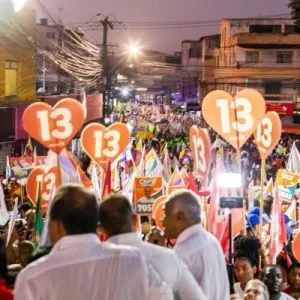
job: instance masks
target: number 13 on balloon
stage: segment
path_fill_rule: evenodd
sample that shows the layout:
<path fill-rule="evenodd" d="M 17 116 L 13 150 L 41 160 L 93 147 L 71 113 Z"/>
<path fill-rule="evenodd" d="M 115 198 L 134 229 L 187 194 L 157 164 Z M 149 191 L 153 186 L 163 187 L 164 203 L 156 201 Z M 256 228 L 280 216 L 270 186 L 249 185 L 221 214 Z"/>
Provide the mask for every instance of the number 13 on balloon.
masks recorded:
<path fill-rule="evenodd" d="M 112 163 L 126 148 L 129 143 L 130 139 L 130 134 L 129 130 L 125 124 L 121 123 L 116 123 L 112 125 L 107 128 L 101 124 L 93 123 L 85 127 L 81 135 L 81 140 L 82 146 L 84 150 L 94 161 L 100 165 L 104 162 L 110 161 Z"/>
<path fill-rule="evenodd" d="M 190 128 L 190 142 L 192 154 L 194 161 L 194 169 L 199 175 L 202 186 L 205 186 L 207 176 L 209 171 L 211 160 L 211 143 L 209 135 L 207 129 L 202 129 L 198 130 L 197 126 L 195 125 Z"/>
<path fill-rule="evenodd" d="M 254 133 L 255 138 L 257 143 L 257 147 L 259 151 L 262 158 L 262 159 L 266 159 L 267 157 L 273 150 L 280 140 L 282 129 L 281 121 L 279 115 L 275 112 L 268 112 L 257 127 L 257 129 Z"/>
<path fill-rule="evenodd" d="M 265 103 L 264 99 L 260 93 L 251 89 L 244 89 L 233 98 L 231 95 L 224 91 L 219 90 L 209 93 L 204 99 L 202 105 L 202 110 L 203 116 L 206 121 L 215 131 L 236 148 L 242 147 L 243 145 L 251 135 L 265 114 Z"/>

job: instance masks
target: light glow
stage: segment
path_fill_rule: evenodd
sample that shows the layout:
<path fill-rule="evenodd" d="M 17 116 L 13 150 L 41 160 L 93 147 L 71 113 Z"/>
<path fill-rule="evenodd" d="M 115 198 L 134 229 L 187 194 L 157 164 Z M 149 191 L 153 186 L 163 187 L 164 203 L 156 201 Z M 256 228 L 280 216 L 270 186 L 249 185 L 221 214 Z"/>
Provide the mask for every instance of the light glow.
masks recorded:
<path fill-rule="evenodd" d="M 221 188 L 235 188 L 237 189 L 242 187 L 242 178 L 240 173 L 221 173 L 217 175 L 217 185 Z"/>
<path fill-rule="evenodd" d="M 27 0 L 11 0 L 13 4 L 14 10 L 16 12 L 18 12 L 24 7 Z"/>

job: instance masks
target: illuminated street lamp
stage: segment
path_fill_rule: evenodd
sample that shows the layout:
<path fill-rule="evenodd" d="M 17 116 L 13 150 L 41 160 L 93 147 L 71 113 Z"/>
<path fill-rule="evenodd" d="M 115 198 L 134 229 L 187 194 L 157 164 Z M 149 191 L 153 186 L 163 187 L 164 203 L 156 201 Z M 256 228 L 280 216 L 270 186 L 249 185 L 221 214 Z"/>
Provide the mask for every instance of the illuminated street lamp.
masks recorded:
<path fill-rule="evenodd" d="M 19 12 L 25 5 L 27 1 L 28 0 L 11 0 L 15 12 Z"/>
<path fill-rule="evenodd" d="M 128 87 L 124 87 L 121 89 L 121 93 L 124 98 L 128 96 L 129 95 L 129 91 Z"/>
<path fill-rule="evenodd" d="M 141 53 L 141 46 L 137 43 L 133 43 L 129 45 L 125 48 L 127 48 L 127 52 L 130 56 L 134 56 L 135 57 L 140 55 Z"/>

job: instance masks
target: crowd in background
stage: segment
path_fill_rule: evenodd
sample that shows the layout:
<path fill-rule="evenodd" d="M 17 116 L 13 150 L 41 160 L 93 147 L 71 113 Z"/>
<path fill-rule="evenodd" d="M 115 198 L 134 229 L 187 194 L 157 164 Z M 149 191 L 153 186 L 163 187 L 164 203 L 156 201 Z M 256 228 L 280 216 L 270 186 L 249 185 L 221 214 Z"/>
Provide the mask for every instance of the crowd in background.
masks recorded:
<path fill-rule="evenodd" d="M 15 198 L 19 198 L 18 217 L 8 243 L 5 242 L 8 234 L 8 223 L 1 227 L 0 252 L 0 299 L 13 299 L 13 291 L 18 274 L 25 269 L 17 287 L 17 299 L 71 299 L 61 296 L 70 294 L 63 286 L 57 284 L 56 280 L 66 284 L 66 289 L 72 284 L 82 286 L 86 295 L 92 295 L 90 289 L 94 289 L 94 293 L 103 288 L 103 299 L 143 299 L 134 297 L 134 292 L 128 287 L 132 282 L 140 285 L 149 285 L 155 292 L 146 299 L 172 299 L 174 293 L 181 299 L 228 300 L 230 288 L 231 299 L 255 299 L 259 300 L 300 299 L 300 266 L 294 257 L 291 249 L 293 240 L 298 227 L 297 220 L 285 219 L 289 238 L 277 259 L 276 265 L 269 265 L 268 250 L 269 233 L 267 229 L 262 240 L 258 232 L 260 217 L 259 203 L 255 203 L 246 213 L 246 231 L 234 237 L 233 266 L 222 252 L 221 247 L 214 237 L 201 226 L 199 198 L 194 194 L 186 191 L 169 196 L 166 206 L 165 232 L 159 230 L 153 219 L 136 217 L 127 199 L 121 195 L 111 196 L 98 207 L 95 199 L 83 189 L 68 187 L 57 192 L 55 198 L 57 204 L 53 205 L 50 215 L 56 226 L 51 235 L 53 239 L 57 239 L 56 244 L 69 250 L 77 259 L 58 251 L 58 246 L 41 248 L 34 231 L 35 208 L 26 196 L 26 190 L 15 179 L 2 183 L 7 210 L 12 214 Z M 135 133 L 131 151 L 135 159 L 139 131 L 146 131 L 152 133 L 143 140 L 146 151 L 154 149 L 163 161 L 163 151 L 168 148 L 172 169 L 185 167 L 188 173 L 193 171 L 193 163 L 189 146 L 188 130 L 191 125 L 205 126 L 203 120 L 195 114 L 162 110 L 157 114 L 144 108 L 144 113 L 119 115 L 121 121 L 130 123 Z M 221 155 L 224 164 L 227 169 L 237 169 L 241 167 L 245 192 L 250 184 L 260 186 L 261 160 L 254 140 L 250 139 L 242 148 L 240 153 L 209 130 L 213 146 L 213 156 Z M 283 135 L 278 145 L 267 159 L 266 166 L 266 180 L 275 179 L 278 169 L 284 169 L 292 146 L 297 137 L 292 135 Z M 101 248 L 103 243 L 107 244 L 132 245 L 140 249 L 143 258 L 146 258 L 148 272 L 158 276 L 160 280 L 145 283 L 142 270 L 140 274 L 132 269 L 134 265 L 142 267 L 142 263 L 125 249 L 116 250 L 112 246 L 111 253 L 116 252 L 114 257 L 105 252 L 108 248 Z M 272 195 L 268 194 L 264 196 L 263 217 L 264 229 L 271 225 L 273 200 Z M 93 252 L 94 247 L 80 248 L 82 242 L 78 236 L 85 236 L 85 243 L 89 242 L 88 234 L 100 236 L 97 241 L 90 239 L 91 244 L 99 248 L 99 257 L 103 255 L 112 265 L 108 265 Z M 47 257 L 45 264 L 52 262 L 48 252 L 59 255 L 61 269 L 56 266 L 47 273 L 47 268 L 42 261 L 36 265 L 31 263 L 42 257 Z M 82 268 L 86 280 L 107 282 L 107 286 L 100 284 L 98 288 L 93 283 L 80 282 L 84 277 L 73 275 Z M 79 164 L 89 177 L 89 158 L 83 154 Z M 49 289 L 37 286 L 39 279 L 51 285 Z M 99 274 L 91 260 L 99 262 L 98 268 L 102 268 L 104 273 Z M 52 290 L 53 296 L 45 298 L 31 298 L 44 295 Z M 135 278 L 131 283 L 127 279 L 122 282 L 120 276 Z M 74 243 L 68 244 L 66 237 L 74 236 Z M 137 227 L 141 240 L 137 241 L 134 231 Z M 88 211 L 94 204 L 99 214 Z M 73 284 L 65 278 L 72 272 Z M 124 262 L 116 251 L 123 251 Z M 117 276 L 115 283 L 110 282 L 112 275 Z M 171 297 L 168 293 L 166 286 L 171 286 Z M 109 294 L 108 289 L 114 290 L 114 297 Z M 147 295 L 139 286 L 140 295 Z M 108 240 L 100 243 L 104 234 Z M 175 249 L 163 252 L 163 247 Z M 78 204 L 78 210 L 75 204 L 70 204 L 71 199 Z M 87 299 L 99 299 L 95 295 Z M 126 264 L 126 258 L 133 263 Z M 79 296 L 83 292 L 76 289 Z M 98 221 L 102 225 L 97 228 Z M 38 273 L 43 272 L 40 279 Z M 57 291 L 63 294 L 57 296 Z M 64 210 L 70 209 L 69 214 Z M 125 297 L 118 297 L 123 293 Z M 77 243 L 79 248 L 76 253 Z"/>

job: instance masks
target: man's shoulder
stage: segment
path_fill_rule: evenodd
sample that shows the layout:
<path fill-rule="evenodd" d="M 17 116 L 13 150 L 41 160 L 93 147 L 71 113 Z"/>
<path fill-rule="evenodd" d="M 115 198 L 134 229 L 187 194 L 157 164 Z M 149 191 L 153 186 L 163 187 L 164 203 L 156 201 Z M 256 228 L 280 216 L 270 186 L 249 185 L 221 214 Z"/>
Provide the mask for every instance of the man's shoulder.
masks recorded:
<path fill-rule="evenodd" d="M 153 256 L 171 259 L 175 261 L 176 260 L 178 260 L 178 258 L 174 251 L 171 250 L 163 247 L 161 246 L 155 245 L 147 242 L 143 242 L 142 245 L 143 250 L 149 253 Z"/>
<path fill-rule="evenodd" d="M 142 257 L 138 249 L 130 246 L 120 245 L 115 245 L 107 242 L 102 244 L 95 245 L 92 252 L 82 253 L 84 254 L 79 255 L 76 252 L 76 256 L 70 254 L 70 258 L 67 260 L 65 254 L 61 254 L 60 252 L 52 251 L 47 255 L 29 264 L 26 268 L 22 270 L 20 274 L 22 278 L 29 280 L 37 277 L 41 274 L 64 266 L 69 266 L 73 264 L 84 263 L 97 262 L 101 263 L 101 260 L 112 260 L 117 259 L 121 262 L 129 259 L 132 261 L 140 262 L 142 265 Z"/>
<path fill-rule="evenodd" d="M 296 299 L 283 292 L 281 292 L 281 298 L 280 296 L 279 300 L 294 300 Z"/>

